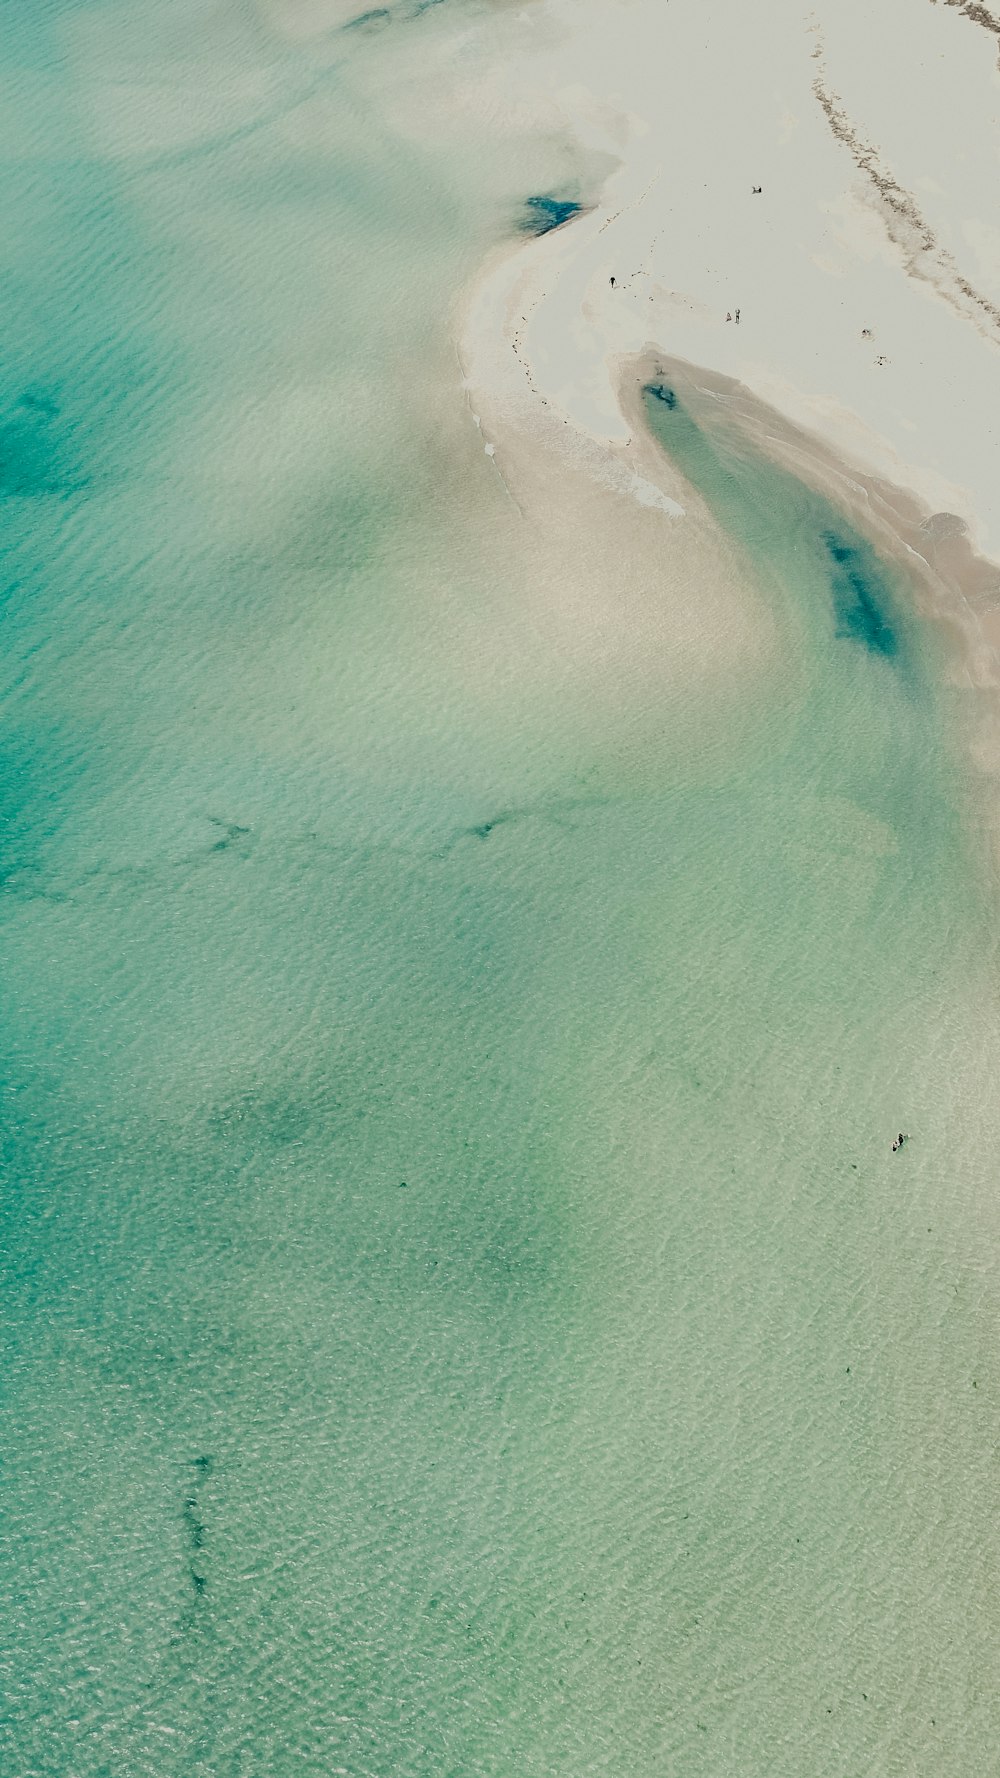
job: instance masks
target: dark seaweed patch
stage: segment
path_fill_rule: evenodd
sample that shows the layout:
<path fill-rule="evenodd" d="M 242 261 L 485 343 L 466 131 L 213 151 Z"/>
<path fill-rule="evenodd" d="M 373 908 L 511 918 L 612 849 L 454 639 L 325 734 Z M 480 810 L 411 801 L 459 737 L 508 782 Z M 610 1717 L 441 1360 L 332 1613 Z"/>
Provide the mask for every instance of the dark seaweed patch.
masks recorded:
<path fill-rule="evenodd" d="M 483 823 L 477 825 L 468 830 L 475 837 L 484 840 L 499 826 L 518 819 L 518 811 L 502 811 Z"/>
<path fill-rule="evenodd" d="M 247 837 L 252 831 L 249 827 L 230 822 L 226 822 L 216 817 L 209 817 L 211 824 L 220 831 L 220 837 L 211 845 L 211 852 L 216 853 L 227 851 Z"/>
<path fill-rule="evenodd" d="M 342 28 L 346 31 L 380 29 L 389 23 L 391 18 L 391 11 L 383 6 L 365 12 L 347 21 Z"/>
<path fill-rule="evenodd" d="M 204 1546 L 204 1526 L 197 1514 L 197 1502 L 195 1496 L 189 1496 L 185 1502 L 185 1521 L 192 1550 L 198 1551 Z"/>
<path fill-rule="evenodd" d="M 675 391 L 667 385 L 659 382 L 644 385 L 643 393 L 661 403 L 671 410 L 675 409 L 677 405 L 677 397 Z"/>
<path fill-rule="evenodd" d="M 851 546 L 831 530 L 822 534 L 822 540 L 833 565 L 831 577 L 837 635 L 857 642 L 873 653 L 892 659 L 899 652 L 898 638 L 888 616 L 889 593 L 869 551 Z"/>
<path fill-rule="evenodd" d="M 526 213 L 520 224 L 521 232 L 540 236 L 560 227 L 581 211 L 582 206 L 575 200 L 561 199 L 551 194 L 537 194 L 527 198 L 525 206 Z"/>
<path fill-rule="evenodd" d="M 202 1553 L 205 1543 L 205 1528 L 196 1485 L 185 1495 L 183 1517 L 189 1546 L 188 1571 L 196 1599 L 205 1595 L 207 1583 Z M 211 1473 L 211 1457 L 201 1456 L 191 1460 L 191 1467 L 195 1469 L 199 1478 L 205 1478 Z"/>

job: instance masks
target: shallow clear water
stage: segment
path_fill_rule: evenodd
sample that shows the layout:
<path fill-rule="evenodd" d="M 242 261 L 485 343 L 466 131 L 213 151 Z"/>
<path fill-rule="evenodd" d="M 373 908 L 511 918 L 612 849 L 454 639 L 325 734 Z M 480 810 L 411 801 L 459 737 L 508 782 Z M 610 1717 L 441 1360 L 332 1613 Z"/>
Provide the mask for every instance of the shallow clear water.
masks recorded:
<path fill-rule="evenodd" d="M 4 1117 L 0 1751 L 5 1772 L 96 1775 L 405 1774 L 983 1774 L 999 1745 L 997 1575 L 996 905 L 978 850 L 936 643 L 909 616 L 906 588 L 820 499 L 651 396 L 650 423 L 736 543 L 776 629 L 770 663 L 724 696 L 633 671 L 628 653 L 609 655 L 607 699 L 523 621 L 533 539 L 514 526 L 456 394 L 446 324 L 450 294 L 531 196 L 561 189 L 551 144 L 447 155 L 394 132 L 372 97 L 391 31 L 281 39 L 265 13 L 224 1 L 205 7 L 8 6 L 2 53 L 6 286 L 0 474 L 5 539 L 2 922 Z M 455 31 L 442 9 L 406 28 Z"/>

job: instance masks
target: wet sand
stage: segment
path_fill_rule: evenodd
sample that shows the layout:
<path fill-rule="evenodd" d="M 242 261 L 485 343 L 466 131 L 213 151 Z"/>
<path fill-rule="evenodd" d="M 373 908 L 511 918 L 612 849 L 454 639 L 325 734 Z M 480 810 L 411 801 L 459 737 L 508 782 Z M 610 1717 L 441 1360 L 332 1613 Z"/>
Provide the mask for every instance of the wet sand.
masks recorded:
<path fill-rule="evenodd" d="M 676 482 L 676 471 L 649 431 L 642 392 L 648 384 L 665 382 L 677 392 L 691 416 L 710 433 L 726 435 L 766 456 L 829 500 L 881 554 L 898 564 L 920 615 L 935 626 L 945 641 L 943 657 L 948 679 L 957 690 L 961 733 L 978 771 L 995 780 L 1000 775 L 1000 567 L 973 550 L 965 522 L 954 513 L 930 510 L 915 495 L 843 459 L 822 439 L 799 428 L 733 379 L 652 351 L 619 366 L 619 397 L 647 475 L 656 477 L 655 457 L 659 457 L 667 480 Z M 1000 844 L 1000 822 L 993 795 L 977 801 L 979 821 L 985 819 Z"/>

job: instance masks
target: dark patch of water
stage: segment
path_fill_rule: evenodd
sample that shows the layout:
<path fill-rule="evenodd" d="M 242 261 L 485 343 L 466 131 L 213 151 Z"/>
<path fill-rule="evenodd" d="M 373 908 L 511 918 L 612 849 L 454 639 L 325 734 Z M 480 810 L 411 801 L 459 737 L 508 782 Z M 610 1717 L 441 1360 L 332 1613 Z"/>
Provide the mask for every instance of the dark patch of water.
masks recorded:
<path fill-rule="evenodd" d="M 780 548 L 782 531 L 793 517 L 796 529 L 803 522 L 823 551 L 833 605 L 835 634 L 886 660 L 895 660 L 901 653 L 900 637 L 893 619 L 894 601 L 890 585 L 873 549 L 862 538 L 848 530 L 835 529 L 828 521 L 833 515 L 826 503 L 798 488 L 806 503 L 794 516 L 786 501 L 792 484 L 776 471 L 762 483 L 733 452 L 720 452 L 710 434 L 691 418 L 673 387 L 658 378 L 643 385 L 652 424 L 681 468 L 715 505 L 724 521 L 753 548 Z M 671 413 L 668 432 L 663 410 Z"/>
<path fill-rule="evenodd" d="M 891 598 L 883 577 L 871 552 L 848 542 L 836 532 L 828 530 L 822 533 L 822 541 L 832 564 L 831 578 L 837 635 L 855 641 L 872 653 L 891 659 L 899 653 L 899 641 L 889 616 Z"/>
<path fill-rule="evenodd" d="M 65 461 L 58 427 L 59 407 L 52 395 L 29 388 L 0 421 L 0 496 L 30 498 L 71 491 L 81 485 L 80 479 Z"/>
<path fill-rule="evenodd" d="M 527 199 L 525 205 L 526 214 L 519 225 L 522 232 L 540 236 L 559 228 L 581 211 L 582 207 L 579 201 L 559 198 L 552 194 L 535 194 Z"/>
<path fill-rule="evenodd" d="M 644 385 L 643 393 L 663 404 L 671 411 L 677 407 L 677 396 L 674 390 L 666 384 L 657 382 Z"/>

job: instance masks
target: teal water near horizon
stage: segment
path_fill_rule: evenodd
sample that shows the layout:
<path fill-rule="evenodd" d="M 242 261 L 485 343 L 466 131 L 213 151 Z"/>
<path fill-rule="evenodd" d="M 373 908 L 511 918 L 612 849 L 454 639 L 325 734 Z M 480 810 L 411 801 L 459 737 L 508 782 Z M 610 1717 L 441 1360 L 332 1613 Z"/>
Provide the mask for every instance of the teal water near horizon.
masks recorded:
<path fill-rule="evenodd" d="M 0 42 L 5 297 L 1 431 L 3 1185 L 0 1207 L 0 1768 L 25 1778 L 576 1777 L 841 1778 L 854 1773 L 982 1778 L 1000 1746 L 996 1163 L 999 1155 L 996 891 L 983 837 L 989 792 L 963 765 L 961 701 L 900 577 L 828 504 L 721 431 L 701 430 L 667 384 L 648 396 L 649 423 L 732 545 L 775 630 L 767 662 L 720 694 L 606 649 L 606 693 L 524 617 L 540 594 L 533 549 L 466 417 L 447 331 L 453 294 L 492 245 L 573 203 L 572 151 L 550 141 L 426 141 L 393 120 L 455 31 L 488 57 L 500 15 L 447 5 L 306 36 L 295 8 L 52 2 L 8 7 Z M 674 584 L 665 523 L 663 601 Z"/>

